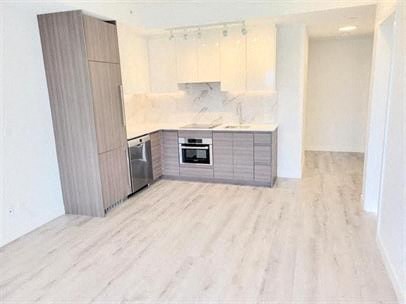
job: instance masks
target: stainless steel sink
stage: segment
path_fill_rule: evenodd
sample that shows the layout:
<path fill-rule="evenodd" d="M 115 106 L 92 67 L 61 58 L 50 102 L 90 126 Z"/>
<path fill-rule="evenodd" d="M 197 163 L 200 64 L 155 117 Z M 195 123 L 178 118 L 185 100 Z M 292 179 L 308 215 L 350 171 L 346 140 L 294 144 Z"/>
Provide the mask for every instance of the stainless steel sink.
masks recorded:
<path fill-rule="evenodd" d="M 223 128 L 228 129 L 246 129 L 251 127 L 248 125 L 228 125 Z"/>

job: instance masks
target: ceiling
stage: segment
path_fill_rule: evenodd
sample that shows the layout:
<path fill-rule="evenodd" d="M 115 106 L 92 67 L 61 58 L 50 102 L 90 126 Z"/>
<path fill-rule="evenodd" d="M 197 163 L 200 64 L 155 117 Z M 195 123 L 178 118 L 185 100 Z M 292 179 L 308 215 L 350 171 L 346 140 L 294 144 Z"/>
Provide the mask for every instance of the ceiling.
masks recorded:
<path fill-rule="evenodd" d="M 281 17 L 274 19 L 278 24 L 288 24 L 293 23 L 306 24 L 310 38 L 322 38 L 346 36 L 363 35 L 370 34 L 374 32 L 376 5 L 368 5 L 366 6 L 362 6 L 329 10 L 315 12 L 302 14 L 292 15 Z M 348 26 L 350 25 L 354 25 L 358 27 L 355 31 L 344 33 L 338 31 L 339 27 Z"/>
<path fill-rule="evenodd" d="M 2 3 L 6 3 L 32 10 L 36 13 L 44 13 L 64 10 L 83 9 L 88 13 L 101 18 L 115 20 L 128 24 L 145 34 L 171 27 L 196 25 L 212 23 L 247 20 L 248 21 L 258 21 L 263 20 L 275 22 L 279 24 L 294 23 L 306 24 L 311 38 L 342 36 L 338 31 L 338 27 L 352 24 L 357 25 L 358 29 L 349 35 L 359 35 L 372 33 L 374 29 L 376 0 L 231 0 L 111 0 L 21 0 L 15 1 L 3 0 Z"/>

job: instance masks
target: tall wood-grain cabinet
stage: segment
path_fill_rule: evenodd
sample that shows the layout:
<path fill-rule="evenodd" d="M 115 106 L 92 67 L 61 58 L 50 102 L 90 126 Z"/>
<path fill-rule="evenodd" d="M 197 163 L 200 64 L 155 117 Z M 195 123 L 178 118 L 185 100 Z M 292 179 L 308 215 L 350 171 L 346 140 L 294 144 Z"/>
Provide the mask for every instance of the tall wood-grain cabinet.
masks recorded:
<path fill-rule="evenodd" d="M 96 216 L 103 216 L 108 209 L 117 202 L 126 198 L 130 191 L 130 186 L 125 121 L 122 93 L 122 84 L 116 26 L 114 22 L 108 22 L 85 15 L 80 11 L 67 12 L 39 15 L 38 19 L 53 122 L 64 204 L 66 213 Z"/>

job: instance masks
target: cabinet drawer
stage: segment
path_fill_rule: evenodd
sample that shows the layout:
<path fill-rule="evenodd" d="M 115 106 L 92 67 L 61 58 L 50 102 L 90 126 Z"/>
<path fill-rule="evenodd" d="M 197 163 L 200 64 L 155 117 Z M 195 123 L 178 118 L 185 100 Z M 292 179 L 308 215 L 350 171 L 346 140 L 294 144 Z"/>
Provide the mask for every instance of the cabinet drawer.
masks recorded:
<path fill-rule="evenodd" d="M 233 137 L 233 133 L 229 132 L 213 132 L 213 144 L 217 142 L 226 143 L 228 143 L 232 145 Z"/>
<path fill-rule="evenodd" d="M 254 142 L 255 144 L 264 145 L 271 145 L 272 139 L 272 133 L 255 133 L 254 136 Z"/>
<path fill-rule="evenodd" d="M 239 180 L 244 181 L 242 180 L 252 181 L 254 178 L 254 171 L 252 166 L 235 166 L 233 176 L 234 180 Z"/>
<path fill-rule="evenodd" d="M 245 147 L 252 148 L 253 146 L 253 142 L 254 138 L 252 133 L 245 133 L 235 132 L 237 133 L 233 133 L 233 146 L 236 147 Z"/>
<path fill-rule="evenodd" d="M 184 167 L 180 167 L 179 172 L 180 176 L 185 177 L 205 178 L 213 178 L 213 169 L 211 168 L 204 168 Z"/>
<path fill-rule="evenodd" d="M 271 165 L 271 146 L 254 146 L 254 159 L 255 163 L 270 165 Z"/>
<path fill-rule="evenodd" d="M 272 178 L 272 171 L 271 166 L 263 165 L 255 165 L 255 181 L 262 182 L 271 182 Z"/>
<path fill-rule="evenodd" d="M 184 138 L 212 138 L 212 131 L 202 131 L 184 130 L 179 130 L 178 132 L 178 136 Z"/>

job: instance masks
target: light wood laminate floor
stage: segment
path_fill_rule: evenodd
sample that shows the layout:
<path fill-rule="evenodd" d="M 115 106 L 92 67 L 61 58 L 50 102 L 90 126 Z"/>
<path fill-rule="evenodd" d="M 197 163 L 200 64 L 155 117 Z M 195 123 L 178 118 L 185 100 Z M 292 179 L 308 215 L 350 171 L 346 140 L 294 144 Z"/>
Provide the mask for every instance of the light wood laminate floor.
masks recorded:
<path fill-rule="evenodd" d="M 63 216 L 10 244 L 0 249 L 0 297 L 2 303 L 271 303 L 397 303 L 375 242 L 375 217 L 362 212 L 360 197 L 363 159 L 361 154 L 307 152 L 304 178 L 300 180 L 280 180 L 274 189 L 243 186 L 162 180 L 115 209 L 105 218 L 92 218 L 81 216 Z"/>

